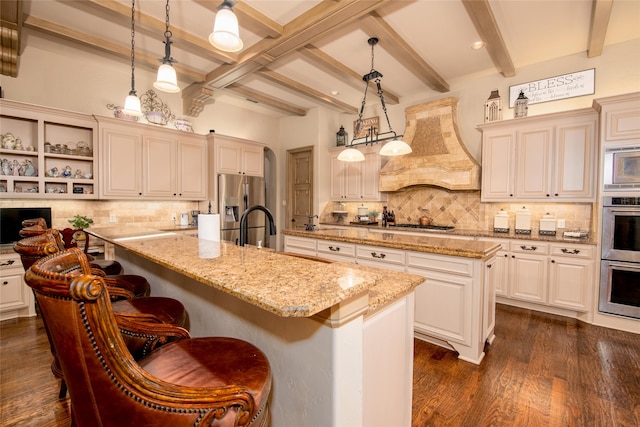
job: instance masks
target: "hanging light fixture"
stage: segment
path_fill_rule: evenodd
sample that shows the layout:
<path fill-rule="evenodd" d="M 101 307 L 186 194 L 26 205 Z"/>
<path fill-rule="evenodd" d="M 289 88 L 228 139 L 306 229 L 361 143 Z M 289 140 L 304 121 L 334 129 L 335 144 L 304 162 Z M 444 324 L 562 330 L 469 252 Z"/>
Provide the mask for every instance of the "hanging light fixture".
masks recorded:
<path fill-rule="evenodd" d="M 340 153 L 338 159 L 344 161 L 362 161 L 365 159 L 363 154 L 358 150 L 352 147 L 362 144 L 372 144 L 380 142 L 389 141 L 384 145 L 380 151 L 380 155 L 387 156 L 394 156 L 408 154 L 412 152 L 411 147 L 405 142 L 401 140 L 403 135 L 398 135 L 393 130 L 390 123 L 380 81 L 383 75 L 374 68 L 374 47 L 379 41 L 376 37 L 368 38 L 368 43 L 371 47 L 371 71 L 363 76 L 363 81 L 366 82 L 364 95 L 359 112 L 358 118 L 355 126 L 354 137 L 347 149 Z M 390 131 L 381 133 L 375 132 L 369 132 L 364 138 L 355 138 L 355 135 L 359 135 L 362 124 L 362 116 L 364 111 L 369 83 L 371 80 L 375 81 L 377 88 L 377 94 L 380 99 L 381 105 Z"/>
<path fill-rule="evenodd" d="M 175 93 L 180 92 L 180 88 L 177 84 L 177 78 L 175 69 L 172 65 L 175 61 L 171 56 L 170 48 L 172 43 L 171 38 L 172 34 L 169 28 L 169 0 L 167 0 L 166 7 L 166 29 L 164 35 L 166 39 L 164 42 L 165 46 L 165 56 L 161 59 L 162 63 L 158 69 L 157 78 L 153 85 L 158 90 L 170 93 Z"/>
<path fill-rule="evenodd" d="M 131 89 L 128 96 L 126 97 L 123 110 L 123 113 L 134 116 L 142 116 L 141 105 L 139 98 L 137 96 L 135 88 L 135 49 L 134 51 L 135 43 L 135 0 L 132 0 L 131 21 Z"/>
<path fill-rule="evenodd" d="M 232 12 L 232 7 L 236 5 L 236 0 L 224 0 L 220 6 L 218 6 L 214 24 L 213 32 L 209 36 L 209 42 L 218 49 L 228 52 L 239 52 L 243 47 L 243 43 L 239 36 L 238 21 L 236 15 Z"/>

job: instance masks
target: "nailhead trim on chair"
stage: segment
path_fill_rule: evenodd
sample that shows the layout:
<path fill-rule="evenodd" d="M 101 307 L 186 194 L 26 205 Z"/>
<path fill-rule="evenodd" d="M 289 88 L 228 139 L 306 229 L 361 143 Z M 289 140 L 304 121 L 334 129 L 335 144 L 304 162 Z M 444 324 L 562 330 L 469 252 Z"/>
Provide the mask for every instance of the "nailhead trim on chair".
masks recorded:
<path fill-rule="evenodd" d="M 150 408 L 168 412 L 191 413 L 199 414 L 199 418 L 194 422 L 194 427 L 198 426 L 203 416 L 210 411 L 215 411 L 221 408 L 197 409 L 177 409 L 155 404 L 142 399 L 132 393 L 120 383 L 105 362 L 104 358 L 96 344 L 94 335 L 93 334 L 86 314 L 84 302 L 79 302 L 81 313 L 81 317 L 87 333 L 91 341 L 93 349 L 110 378 L 118 388 L 128 396 Z"/>
<path fill-rule="evenodd" d="M 152 335 L 139 333 L 135 333 L 131 331 L 120 329 L 121 334 L 130 336 L 134 338 L 141 338 L 146 340 L 146 341 L 143 347 L 142 354 L 143 357 L 147 355 L 149 351 L 149 347 L 151 346 L 154 341 L 158 340 L 159 335 Z"/>

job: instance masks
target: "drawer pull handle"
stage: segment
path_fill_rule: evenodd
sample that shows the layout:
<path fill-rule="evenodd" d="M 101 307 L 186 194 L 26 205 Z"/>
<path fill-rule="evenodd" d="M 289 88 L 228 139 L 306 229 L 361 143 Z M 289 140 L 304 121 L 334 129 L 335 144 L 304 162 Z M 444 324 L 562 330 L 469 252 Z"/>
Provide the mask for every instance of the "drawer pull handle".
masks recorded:
<path fill-rule="evenodd" d="M 15 260 L 8 260 L 8 261 L 1 264 L 0 263 L 0 267 L 13 265 L 15 262 Z"/>
<path fill-rule="evenodd" d="M 375 252 L 371 252 L 372 257 L 382 259 L 383 259 L 387 256 L 384 253 L 378 254 Z"/>
<path fill-rule="evenodd" d="M 537 250 L 537 246 L 531 246 L 527 247 L 526 245 L 522 245 L 520 246 L 522 250 L 531 251 L 533 251 Z"/>
<path fill-rule="evenodd" d="M 337 247 L 329 246 L 329 250 L 331 251 L 338 252 L 340 251 L 340 247 Z"/>
<path fill-rule="evenodd" d="M 564 248 L 562 248 L 561 251 L 566 254 L 579 254 L 580 252 L 580 250 L 576 249 L 571 250 Z"/>
<path fill-rule="evenodd" d="M 7 281 L 3 281 L 2 285 L 3 284 L 4 285 L 8 285 L 9 282 Z"/>

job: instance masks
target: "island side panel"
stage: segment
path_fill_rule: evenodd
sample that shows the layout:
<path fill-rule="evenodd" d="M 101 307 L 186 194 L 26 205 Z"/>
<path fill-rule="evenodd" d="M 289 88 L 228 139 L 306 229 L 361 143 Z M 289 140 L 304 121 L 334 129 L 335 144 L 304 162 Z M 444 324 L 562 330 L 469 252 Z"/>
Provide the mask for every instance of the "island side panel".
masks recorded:
<path fill-rule="evenodd" d="M 129 274 L 144 275 L 152 285 L 151 295 L 175 298 L 184 304 L 189 315 L 190 332 L 193 337 L 212 336 L 225 336 L 243 339 L 255 345 L 265 353 L 271 364 L 273 376 L 273 384 L 270 407 L 273 426 L 296 427 L 309 425 L 335 427 L 346 426 L 363 427 L 362 367 L 363 317 L 359 316 L 338 328 L 331 328 L 309 318 L 283 318 L 242 301 L 120 248 L 116 246 L 116 256 Z"/>

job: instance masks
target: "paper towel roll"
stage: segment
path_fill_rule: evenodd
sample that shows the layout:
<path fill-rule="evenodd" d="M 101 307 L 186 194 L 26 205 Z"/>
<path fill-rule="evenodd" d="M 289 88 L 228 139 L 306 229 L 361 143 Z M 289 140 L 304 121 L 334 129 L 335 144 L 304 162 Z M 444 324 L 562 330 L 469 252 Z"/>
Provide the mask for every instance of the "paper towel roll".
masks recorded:
<path fill-rule="evenodd" d="M 220 241 L 220 214 L 199 214 L 198 217 L 198 238 L 201 239 L 216 241 Z"/>
<path fill-rule="evenodd" d="M 198 239 L 199 253 L 199 258 L 206 259 L 211 259 L 216 258 L 220 256 L 220 247 L 221 243 L 218 241 L 214 241 L 202 239 Z"/>

